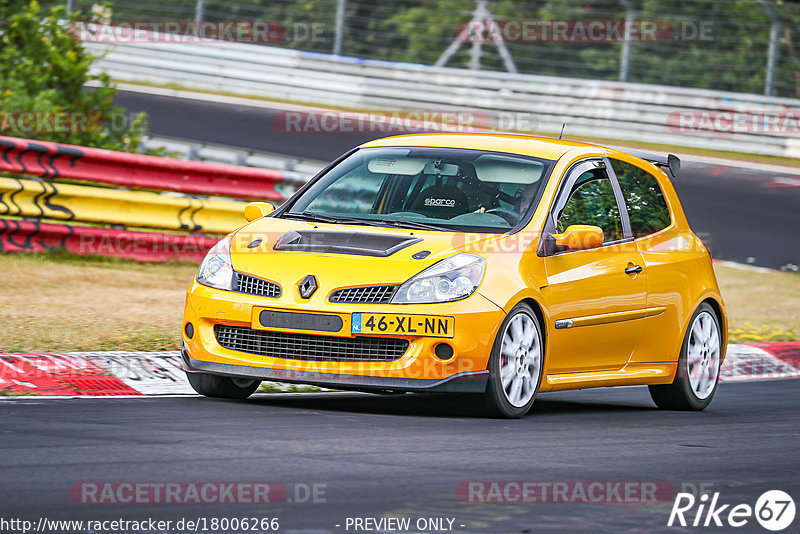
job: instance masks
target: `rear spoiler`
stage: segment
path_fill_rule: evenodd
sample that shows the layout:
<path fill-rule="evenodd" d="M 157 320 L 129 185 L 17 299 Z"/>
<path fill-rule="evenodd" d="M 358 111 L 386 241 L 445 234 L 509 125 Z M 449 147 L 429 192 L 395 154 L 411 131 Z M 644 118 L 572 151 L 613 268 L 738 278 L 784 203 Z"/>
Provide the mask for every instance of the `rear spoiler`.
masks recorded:
<path fill-rule="evenodd" d="M 659 167 L 668 169 L 673 177 L 676 177 L 678 172 L 679 172 L 681 163 L 679 158 L 675 154 L 670 154 L 666 157 L 643 152 L 625 150 L 626 153 L 649 162 Z"/>

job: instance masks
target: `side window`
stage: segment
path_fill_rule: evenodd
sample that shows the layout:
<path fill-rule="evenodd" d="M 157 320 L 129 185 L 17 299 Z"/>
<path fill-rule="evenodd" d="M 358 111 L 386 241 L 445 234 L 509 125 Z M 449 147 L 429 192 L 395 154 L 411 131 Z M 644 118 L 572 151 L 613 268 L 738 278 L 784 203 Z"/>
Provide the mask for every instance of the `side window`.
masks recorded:
<path fill-rule="evenodd" d="M 601 168 L 582 173 L 573 186 L 567 201 L 557 220 L 557 232 L 564 232 L 568 226 L 577 224 L 598 226 L 604 231 L 604 242 L 616 241 L 622 238 L 622 225 L 619 210 L 610 180 Z"/>
<path fill-rule="evenodd" d="M 651 234 L 663 229 L 671 224 L 671 216 L 662 191 L 656 178 L 648 172 L 636 166 L 623 161 L 612 159 L 611 161 L 626 202 L 633 234 L 637 238 Z"/>

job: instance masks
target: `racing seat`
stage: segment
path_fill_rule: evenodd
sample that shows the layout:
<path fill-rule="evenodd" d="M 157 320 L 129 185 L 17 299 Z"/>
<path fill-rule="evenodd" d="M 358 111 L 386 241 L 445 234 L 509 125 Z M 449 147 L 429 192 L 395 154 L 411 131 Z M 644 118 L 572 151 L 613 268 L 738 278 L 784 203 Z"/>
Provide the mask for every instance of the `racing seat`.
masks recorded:
<path fill-rule="evenodd" d="M 448 219 L 463 214 L 469 211 L 469 203 L 466 194 L 455 186 L 439 185 L 434 185 L 428 187 L 421 191 L 408 210 L 433 218 Z"/>
<path fill-rule="evenodd" d="M 533 201 L 540 186 L 538 181 L 526 186 L 522 191 L 516 202 L 516 206 L 518 214 L 524 214 Z"/>

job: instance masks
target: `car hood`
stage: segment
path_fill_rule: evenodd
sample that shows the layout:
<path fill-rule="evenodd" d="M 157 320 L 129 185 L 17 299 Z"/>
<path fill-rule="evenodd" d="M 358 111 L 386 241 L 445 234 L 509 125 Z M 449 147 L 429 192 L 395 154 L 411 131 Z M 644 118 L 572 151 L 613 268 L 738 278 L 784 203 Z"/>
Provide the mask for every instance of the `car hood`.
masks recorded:
<path fill-rule="evenodd" d="M 475 252 L 486 241 L 502 238 L 505 234 L 473 234 L 401 229 L 354 225 L 318 223 L 267 217 L 244 226 L 234 234 L 231 249 L 232 262 L 235 270 L 277 282 L 284 286 L 298 282 L 310 273 L 316 275 L 322 291 L 328 292 L 339 287 L 363 285 L 400 284 L 440 260 L 462 251 Z"/>

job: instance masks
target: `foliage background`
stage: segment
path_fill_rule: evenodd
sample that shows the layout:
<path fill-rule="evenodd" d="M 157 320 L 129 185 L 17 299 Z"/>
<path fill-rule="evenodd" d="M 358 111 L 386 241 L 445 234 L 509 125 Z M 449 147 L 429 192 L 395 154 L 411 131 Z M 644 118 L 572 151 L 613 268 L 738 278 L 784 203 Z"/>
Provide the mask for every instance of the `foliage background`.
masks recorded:
<path fill-rule="evenodd" d="M 89 71 L 93 59 L 69 33 L 65 7 L 57 4 L 41 5 L 35 1 L 23 0 L 0 0 L 0 112 L 5 113 L 5 122 L 0 135 L 16 137 L 31 137 L 29 132 L 20 130 L 12 118 L 15 112 L 36 112 L 43 114 L 60 112 L 85 113 L 93 127 L 71 132 L 37 131 L 34 136 L 39 140 L 133 152 L 138 150 L 141 136 L 144 132 L 146 117 L 142 114 L 131 117 L 123 109 L 112 105 L 116 89 L 106 75 L 90 76 Z M 94 89 L 85 86 L 90 80 L 98 84 Z"/>
<path fill-rule="evenodd" d="M 757 0 L 631 0 L 638 19 L 668 21 L 675 29 L 686 28 L 688 32 L 702 24 L 710 24 L 712 40 L 675 40 L 653 43 L 634 43 L 628 81 L 757 93 L 763 92 L 771 21 Z M 429 64 L 433 63 L 456 37 L 459 25 L 471 19 L 475 0 L 397 0 L 389 3 L 370 0 L 346 0 L 346 11 L 343 54 L 358 57 Z M 506 44 L 520 72 L 548 75 L 615 80 L 619 74 L 621 43 L 575 43 L 511 42 Z M 293 24 L 322 23 L 325 29 L 324 39 L 314 42 L 307 40 L 289 40 L 278 45 L 320 52 L 332 52 L 337 0 L 206 0 L 205 20 L 275 20 L 291 30 Z M 491 0 L 488 5 L 495 19 L 570 20 L 624 20 L 626 12 L 621 0 Z M 774 94 L 800 98 L 800 0 L 770 0 L 782 23 Z M 196 0 L 114 0 L 106 3 L 112 7 L 114 20 L 193 20 Z M 483 46 L 482 69 L 505 70 L 495 45 L 488 43 Z M 469 43 L 464 43 L 448 65 L 459 67 L 467 66 Z M 77 9 L 88 14 L 94 0 L 75 0 Z"/>

